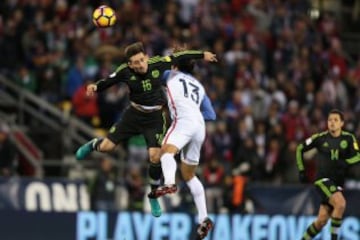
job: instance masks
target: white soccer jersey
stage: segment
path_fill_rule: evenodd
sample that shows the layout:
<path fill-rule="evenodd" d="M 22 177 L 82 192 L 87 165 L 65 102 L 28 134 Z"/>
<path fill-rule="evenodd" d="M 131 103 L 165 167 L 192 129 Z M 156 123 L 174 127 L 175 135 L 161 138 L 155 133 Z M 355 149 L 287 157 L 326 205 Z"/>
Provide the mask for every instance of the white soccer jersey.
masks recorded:
<path fill-rule="evenodd" d="M 190 75 L 173 71 L 170 75 L 167 81 L 167 93 L 169 110 L 171 114 L 172 122 L 171 126 L 169 128 L 163 141 L 164 144 L 172 144 L 181 150 L 182 160 L 188 164 L 195 165 L 199 163 L 201 147 L 205 138 L 205 122 L 202 114 L 200 110 L 200 106 L 204 98 L 205 94 L 204 88 L 200 82 Z"/>
<path fill-rule="evenodd" d="M 167 82 L 167 90 L 168 104 L 172 119 L 176 119 L 185 118 L 193 120 L 203 119 L 202 115 L 199 109 L 202 101 L 205 95 L 205 91 L 204 88 L 200 82 L 190 75 L 180 72 L 172 71 Z"/>

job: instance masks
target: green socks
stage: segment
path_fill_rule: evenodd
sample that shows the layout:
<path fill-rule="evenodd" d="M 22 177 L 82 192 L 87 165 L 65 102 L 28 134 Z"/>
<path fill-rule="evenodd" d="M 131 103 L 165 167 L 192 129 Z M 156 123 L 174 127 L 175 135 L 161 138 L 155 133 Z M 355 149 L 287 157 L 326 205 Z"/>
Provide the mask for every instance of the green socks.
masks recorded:
<path fill-rule="evenodd" d="M 316 236 L 320 231 L 321 230 L 316 229 L 315 225 L 313 222 L 306 230 L 301 240 L 310 240 Z"/>

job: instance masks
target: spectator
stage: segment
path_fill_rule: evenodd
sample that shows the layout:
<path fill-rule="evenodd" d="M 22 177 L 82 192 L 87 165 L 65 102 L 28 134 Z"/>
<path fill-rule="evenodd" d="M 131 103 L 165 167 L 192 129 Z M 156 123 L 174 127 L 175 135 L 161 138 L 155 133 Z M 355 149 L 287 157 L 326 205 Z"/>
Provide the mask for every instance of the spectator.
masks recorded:
<path fill-rule="evenodd" d="M 230 212 L 235 212 L 244 213 L 249 212 L 251 211 L 247 210 L 245 204 L 248 198 L 248 196 L 246 196 L 246 187 L 248 180 L 249 179 L 245 176 L 241 175 L 229 175 L 225 177 L 224 200 L 224 205 L 226 209 Z"/>
<path fill-rule="evenodd" d="M 258 155 L 256 150 L 256 146 L 255 142 L 253 138 L 249 136 L 243 140 L 241 145 L 240 146 L 239 145 L 234 158 L 232 170 L 232 174 L 235 175 L 249 176 L 252 180 L 256 180 L 261 179 L 263 173 L 261 170 L 262 166 L 260 161 L 260 157 Z"/>
<path fill-rule="evenodd" d="M 111 160 L 107 158 L 103 158 L 100 162 L 100 167 L 95 178 L 94 178 L 90 184 L 91 208 L 96 211 L 107 211 L 116 210 L 115 197 L 115 192 L 117 184 L 116 174 L 114 172 L 114 166 Z"/>
<path fill-rule="evenodd" d="M 15 80 L 18 85 L 23 88 L 31 92 L 35 93 L 37 89 L 37 86 L 38 84 L 36 79 L 32 72 L 25 66 L 23 65 L 19 67 L 17 72 L 15 76 Z"/>
<path fill-rule="evenodd" d="M 282 180 L 283 182 L 292 183 L 297 183 L 298 181 L 298 175 L 297 177 L 298 170 L 296 164 L 296 144 L 298 144 L 295 141 L 288 143 L 288 145 L 284 152 L 283 157 L 283 164 L 281 165 L 280 172 L 282 176 Z"/>
<path fill-rule="evenodd" d="M 147 162 L 148 155 L 146 143 L 145 139 L 143 135 L 137 135 L 130 138 L 127 145 L 128 153 L 127 159 L 128 163 L 128 167 L 131 172 L 131 169 L 135 169 L 145 170 L 147 165 L 146 166 Z"/>
<path fill-rule="evenodd" d="M 0 123 L 0 176 L 9 177 L 15 174 L 15 170 L 16 158 L 17 152 L 15 147 L 11 141 L 9 135 L 10 134 L 10 130 L 8 126 L 4 123 Z"/>
<path fill-rule="evenodd" d="M 99 110 L 99 115 L 101 122 L 101 128 L 109 129 L 115 121 L 121 117 L 121 109 L 125 109 L 124 108 L 128 100 L 127 93 L 127 86 L 119 86 L 115 85 L 97 95 Z"/>
<path fill-rule="evenodd" d="M 223 206 L 223 191 L 222 187 L 224 179 L 224 168 L 221 164 L 216 157 L 213 157 L 210 162 L 207 163 L 204 168 L 204 174 L 203 172 L 204 177 L 205 195 L 206 195 L 208 211 L 211 213 L 217 213 L 219 209 Z"/>
<path fill-rule="evenodd" d="M 140 168 L 132 167 L 134 168 L 129 169 L 128 173 L 126 175 L 125 182 L 126 188 L 129 194 L 129 200 L 130 198 L 128 209 L 134 211 L 142 211 L 143 209 L 143 200 L 145 192 L 145 187 L 144 189 L 145 182 L 143 178 L 141 173 Z"/>
<path fill-rule="evenodd" d="M 98 112 L 99 112 L 97 99 L 97 95 L 89 96 L 86 93 L 86 88 L 87 86 L 90 82 L 90 80 L 86 80 L 84 84 L 74 92 L 72 99 L 72 102 L 75 115 L 90 125 L 94 123 L 92 119 L 98 118 Z"/>
<path fill-rule="evenodd" d="M 265 171 L 267 178 L 272 181 L 279 182 L 280 173 L 279 171 L 279 167 L 281 164 L 280 159 L 281 161 L 281 150 L 279 141 L 275 138 L 271 138 L 273 139 L 269 139 L 268 146 L 264 159 Z"/>
<path fill-rule="evenodd" d="M 76 60 L 75 65 L 69 70 L 67 78 L 66 87 L 66 93 L 67 97 L 71 98 L 74 94 L 84 83 L 85 74 L 84 70 L 84 61 L 83 57 L 78 57 Z"/>
<path fill-rule="evenodd" d="M 282 118 L 282 123 L 284 127 L 286 141 L 288 142 L 292 141 L 297 140 L 297 141 L 303 139 L 306 135 L 306 128 L 305 123 L 303 118 L 299 117 L 300 113 L 299 104 L 296 100 L 291 100 L 288 105 L 288 109 L 285 113 Z"/>
<path fill-rule="evenodd" d="M 219 121 L 217 122 L 216 123 L 216 129 L 212 136 L 212 140 L 214 145 L 216 154 L 222 159 L 222 163 L 226 170 L 229 170 L 233 156 L 232 149 L 231 150 L 232 142 L 231 136 L 227 128 L 227 124 L 223 121 Z"/>

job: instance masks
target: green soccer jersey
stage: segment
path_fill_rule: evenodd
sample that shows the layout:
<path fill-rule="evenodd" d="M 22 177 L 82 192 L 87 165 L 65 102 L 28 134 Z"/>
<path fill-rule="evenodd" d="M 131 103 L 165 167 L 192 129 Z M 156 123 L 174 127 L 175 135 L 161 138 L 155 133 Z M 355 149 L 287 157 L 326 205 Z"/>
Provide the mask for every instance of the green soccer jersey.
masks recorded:
<path fill-rule="evenodd" d="M 354 135 L 346 131 L 342 131 L 340 137 L 334 137 L 327 131 L 319 133 L 313 135 L 297 146 L 296 154 L 297 164 L 299 171 L 305 170 L 304 168 L 303 153 L 311 149 L 316 148 L 318 152 L 316 160 L 317 160 L 317 170 L 316 179 L 327 178 L 332 180 L 341 187 L 343 185 L 345 178 L 345 174 L 347 166 L 360 162 L 360 153 L 358 144 Z"/>
<path fill-rule="evenodd" d="M 204 57 L 203 51 L 189 50 L 175 53 L 170 56 L 163 57 L 159 56 L 151 57 L 148 62 L 148 71 L 144 74 L 138 74 L 131 70 L 126 63 L 120 65 L 108 78 L 100 80 L 96 84 L 99 92 L 117 83 L 124 83 L 128 85 L 130 92 L 130 101 L 147 106 L 164 105 L 166 101 L 165 95 L 162 86 L 162 75 L 165 71 L 170 69 L 174 62 L 179 60 L 194 59 L 200 59 Z"/>

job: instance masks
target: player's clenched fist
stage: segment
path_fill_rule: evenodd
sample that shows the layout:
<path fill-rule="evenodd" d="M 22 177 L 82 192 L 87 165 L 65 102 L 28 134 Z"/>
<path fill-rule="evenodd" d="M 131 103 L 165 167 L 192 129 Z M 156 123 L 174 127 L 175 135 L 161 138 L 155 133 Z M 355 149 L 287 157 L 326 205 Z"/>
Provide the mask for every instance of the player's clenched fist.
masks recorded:
<path fill-rule="evenodd" d="M 93 96 L 95 93 L 97 89 L 97 85 L 95 84 L 90 84 L 87 86 L 87 90 L 86 92 L 87 96 Z"/>
<path fill-rule="evenodd" d="M 204 60 L 206 61 L 213 62 L 217 62 L 216 54 L 213 53 L 208 51 L 205 51 L 204 54 Z"/>

